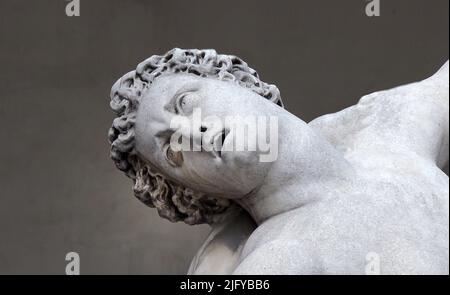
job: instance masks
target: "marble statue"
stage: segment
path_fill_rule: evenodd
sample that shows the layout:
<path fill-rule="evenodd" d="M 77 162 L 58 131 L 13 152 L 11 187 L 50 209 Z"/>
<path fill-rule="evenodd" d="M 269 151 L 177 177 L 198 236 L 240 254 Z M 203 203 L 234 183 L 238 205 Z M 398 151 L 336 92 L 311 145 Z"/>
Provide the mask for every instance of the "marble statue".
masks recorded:
<path fill-rule="evenodd" d="M 138 65 L 136 69 L 120 78 L 112 88 L 110 105 L 116 115 L 109 133 L 111 156 L 117 167 L 133 180 L 133 194 L 145 204 L 158 210 L 159 215 L 173 222 L 182 221 L 188 224 L 211 224 L 211 232 L 191 263 L 188 274 L 449 274 L 449 178 L 441 169 L 449 159 L 449 75 L 448 62 L 434 75 L 422 81 L 366 95 L 355 105 L 336 113 L 325 115 L 307 123 L 285 110 L 277 87 L 262 81 L 256 72 L 237 56 L 217 54 L 214 50 L 184 50 L 176 48 L 161 56 L 153 56 Z M 215 130 L 207 141 L 221 140 L 220 149 L 178 150 L 173 148 L 171 139 L 176 131 L 170 123 L 176 118 L 191 119 L 195 109 L 200 109 L 203 116 L 271 116 L 277 118 L 277 156 L 275 161 L 260 161 L 260 148 L 244 150 L 225 149 L 232 137 L 226 127 Z M 204 142 L 207 132 L 215 128 L 203 123 L 198 130 L 180 131 L 191 142 Z M 252 129 L 244 135 L 248 137 L 259 130 Z"/>

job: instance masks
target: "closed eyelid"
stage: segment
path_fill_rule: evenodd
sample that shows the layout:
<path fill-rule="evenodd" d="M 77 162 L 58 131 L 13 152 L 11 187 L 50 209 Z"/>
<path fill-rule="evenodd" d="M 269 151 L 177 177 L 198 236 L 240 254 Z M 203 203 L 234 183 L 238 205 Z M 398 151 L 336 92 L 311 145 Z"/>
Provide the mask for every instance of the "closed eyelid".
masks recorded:
<path fill-rule="evenodd" d="M 194 85 L 190 84 L 191 85 L 187 85 L 181 88 L 177 91 L 166 105 L 164 108 L 169 111 L 174 113 L 176 112 L 177 102 L 180 96 L 181 96 L 187 93 L 190 93 L 198 91 L 200 89 L 199 85 L 195 84 Z"/>

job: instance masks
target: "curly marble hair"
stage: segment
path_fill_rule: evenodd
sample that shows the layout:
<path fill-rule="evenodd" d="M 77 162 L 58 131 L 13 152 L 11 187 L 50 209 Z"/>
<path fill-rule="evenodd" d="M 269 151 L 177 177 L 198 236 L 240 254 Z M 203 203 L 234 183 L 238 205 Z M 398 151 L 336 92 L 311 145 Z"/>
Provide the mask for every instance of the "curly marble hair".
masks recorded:
<path fill-rule="evenodd" d="M 157 55 L 152 56 L 138 65 L 135 71 L 127 73 L 114 84 L 111 91 L 111 99 L 110 106 L 117 116 L 114 120 L 108 135 L 111 146 L 111 157 L 117 167 L 133 180 L 133 191 L 136 197 L 149 207 L 156 207 L 160 216 L 168 219 L 173 222 L 182 221 L 188 224 L 214 223 L 220 220 L 223 215 L 232 204 L 229 200 L 212 198 L 201 193 L 193 191 L 169 180 L 157 171 L 153 171 L 146 162 L 138 157 L 134 149 L 135 141 L 135 133 L 134 128 L 136 113 L 140 100 L 145 92 L 156 78 L 166 73 L 189 73 L 203 77 L 213 77 L 221 80 L 234 82 L 255 92 L 282 107 L 282 103 L 279 90 L 276 86 L 267 84 L 261 81 L 256 71 L 251 68 L 242 60 L 235 56 L 217 54 L 215 50 L 186 50 L 175 48 L 161 56 Z"/>

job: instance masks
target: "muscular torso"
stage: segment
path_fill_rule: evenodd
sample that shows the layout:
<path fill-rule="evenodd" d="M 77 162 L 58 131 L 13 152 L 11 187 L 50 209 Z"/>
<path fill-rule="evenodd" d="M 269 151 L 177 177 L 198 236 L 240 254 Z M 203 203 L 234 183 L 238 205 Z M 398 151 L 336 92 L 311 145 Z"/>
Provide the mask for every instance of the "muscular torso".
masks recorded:
<path fill-rule="evenodd" d="M 411 176 L 410 181 L 399 181 L 395 175 L 386 175 L 375 181 L 361 179 L 351 187 L 336 187 L 336 195 L 274 217 L 261 224 L 257 229 L 251 231 L 251 221 L 243 217 L 237 219 L 240 224 L 248 224 L 247 231 L 239 230 L 232 221 L 228 227 L 222 228 L 223 235 L 212 242 L 207 242 L 210 249 L 199 254 L 203 263 L 197 264 L 197 270 L 191 269 L 193 274 L 211 273 L 224 274 L 365 274 L 372 255 L 377 255 L 379 259 L 379 269 L 382 274 L 448 274 L 448 177 L 441 172 L 435 171 L 439 175 L 435 180 L 424 179 L 422 175 Z M 240 238 L 234 246 L 235 251 L 221 251 L 227 240 L 238 232 L 242 232 Z M 226 269 L 217 266 L 222 263 L 226 264 Z M 432 185 L 433 189 L 424 189 Z"/>
<path fill-rule="evenodd" d="M 379 256 L 381 274 L 448 274 L 448 177 L 442 175 L 440 183 L 433 183 L 433 189 L 425 189 L 425 180 L 395 183 L 383 180 L 371 182 L 362 180 L 352 188 L 337 188 L 335 196 L 274 217 L 259 226 L 251 235 L 242 251 L 240 263 L 233 273 L 242 274 L 366 274 L 369 254 L 374 253 Z"/>

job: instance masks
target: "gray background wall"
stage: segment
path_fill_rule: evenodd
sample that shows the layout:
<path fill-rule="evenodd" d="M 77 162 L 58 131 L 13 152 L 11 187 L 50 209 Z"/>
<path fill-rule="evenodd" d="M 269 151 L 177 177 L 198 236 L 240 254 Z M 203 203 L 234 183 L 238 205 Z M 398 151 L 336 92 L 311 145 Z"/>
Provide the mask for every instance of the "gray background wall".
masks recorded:
<path fill-rule="evenodd" d="M 117 170 L 109 159 L 106 134 L 113 117 L 108 105 L 109 90 L 115 80 L 150 55 L 161 54 L 174 47 L 191 48 L 216 48 L 219 52 L 239 55 L 256 68 L 264 80 L 278 85 L 288 109 L 306 121 L 322 114 L 337 111 L 356 102 L 364 94 L 423 78 L 434 72 L 448 57 L 448 0 L 381 0 L 381 17 L 369 18 L 364 13 L 366 0 L 250 1 L 92 0 L 81 0 L 81 16 L 69 18 L 65 14 L 65 0 L 0 0 L 0 274 L 64 273 L 66 252 L 77 251 L 81 256 L 81 272 L 85 274 L 184 274 L 191 258 L 207 232 L 207 226 L 190 227 L 182 224 L 172 224 L 158 217 L 154 210 L 147 208 L 132 197 L 130 181 Z"/>

